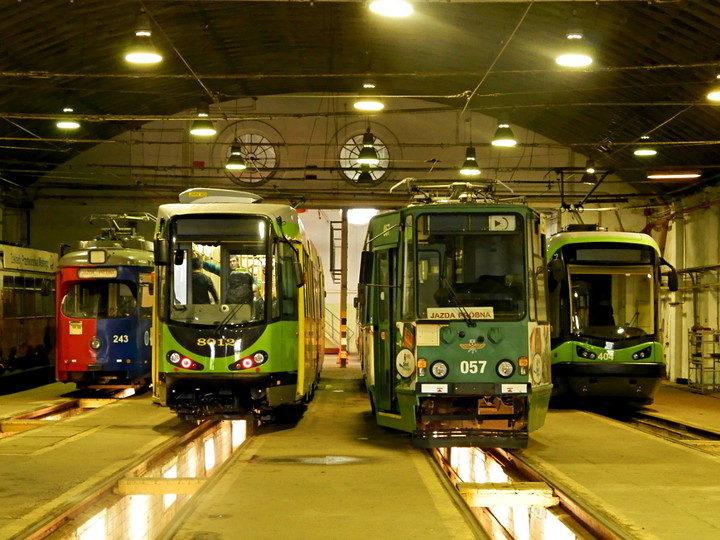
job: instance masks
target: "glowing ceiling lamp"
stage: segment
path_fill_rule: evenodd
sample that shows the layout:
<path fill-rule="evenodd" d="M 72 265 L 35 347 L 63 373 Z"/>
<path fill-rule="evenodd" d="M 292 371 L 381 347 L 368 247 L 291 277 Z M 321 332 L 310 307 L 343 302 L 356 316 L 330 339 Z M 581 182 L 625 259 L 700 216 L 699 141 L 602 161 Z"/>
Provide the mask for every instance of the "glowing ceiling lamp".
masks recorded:
<path fill-rule="evenodd" d="M 590 65 L 593 61 L 591 49 L 585 40 L 584 34 L 577 18 L 573 15 L 571 19 L 569 27 L 566 33 L 566 45 L 562 53 L 556 57 L 556 64 L 566 67 L 584 67 Z"/>
<path fill-rule="evenodd" d="M 245 170 L 247 167 L 241 151 L 241 146 L 237 144 L 233 144 L 231 147 L 230 154 L 225 166 L 226 169 L 233 170 Z M 237 139 L 235 142 L 237 143 Z"/>
<path fill-rule="evenodd" d="M 136 22 L 133 41 L 125 55 L 125 60 L 131 63 L 144 65 L 155 64 L 161 62 L 163 58 L 157 51 L 152 40 L 152 34 L 150 20 L 147 14 L 142 9 Z"/>
<path fill-rule="evenodd" d="M 471 146 L 466 148 L 465 160 L 459 172 L 465 176 L 476 176 L 481 174 L 481 171 L 477 163 L 475 148 Z"/>
<path fill-rule="evenodd" d="M 367 80 L 363 82 L 360 94 L 353 104 L 354 108 L 366 112 L 378 112 L 384 108 L 384 104 L 374 95 L 376 86 L 375 82 L 371 80 Z"/>
<path fill-rule="evenodd" d="M 63 108 L 63 117 L 56 122 L 56 126 L 61 129 L 68 129 L 72 130 L 80 128 L 80 123 L 71 115 L 75 110 L 71 107 L 67 106 Z"/>
<path fill-rule="evenodd" d="M 191 122 L 190 133 L 197 136 L 211 136 L 216 134 L 216 130 L 214 127 L 213 123 L 209 118 L 209 104 L 203 100 L 197 110 L 197 118 Z"/>
<path fill-rule="evenodd" d="M 355 161 L 360 165 L 377 166 L 379 162 L 379 157 L 377 151 L 374 147 L 374 137 L 371 132 L 370 127 L 368 127 L 366 132 L 363 134 L 362 147 Z"/>
<path fill-rule="evenodd" d="M 503 147 L 516 147 L 517 141 L 512 130 L 507 122 L 501 122 L 498 125 L 491 144 L 494 146 Z"/>

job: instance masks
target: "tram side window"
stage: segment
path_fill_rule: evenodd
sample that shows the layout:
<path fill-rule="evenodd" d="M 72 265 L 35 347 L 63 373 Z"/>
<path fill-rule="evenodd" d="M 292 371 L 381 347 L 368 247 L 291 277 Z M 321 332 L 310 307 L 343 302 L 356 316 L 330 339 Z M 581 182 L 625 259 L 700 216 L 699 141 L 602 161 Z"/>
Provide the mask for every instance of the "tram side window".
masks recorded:
<path fill-rule="evenodd" d="M 279 247 L 279 259 L 281 284 L 279 289 L 280 295 L 281 315 L 283 319 L 296 320 L 298 315 L 298 284 L 295 279 L 294 268 L 295 255 L 289 245 L 280 242 Z"/>
<path fill-rule="evenodd" d="M 4 276 L 3 283 L 2 297 L 3 307 L 3 317 L 14 317 L 18 316 L 18 311 L 16 305 L 16 292 L 14 288 L 14 276 Z"/>

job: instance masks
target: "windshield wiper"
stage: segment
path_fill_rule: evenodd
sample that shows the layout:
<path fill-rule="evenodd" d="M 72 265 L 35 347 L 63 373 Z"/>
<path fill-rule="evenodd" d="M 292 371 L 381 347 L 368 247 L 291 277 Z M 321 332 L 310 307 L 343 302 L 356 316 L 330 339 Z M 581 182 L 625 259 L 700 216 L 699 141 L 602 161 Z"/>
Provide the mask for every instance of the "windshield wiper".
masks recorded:
<path fill-rule="evenodd" d="M 470 314 L 458 298 L 454 289 L 447 279 L 443 276 L 442 280 L 444 283 L 448 292 L 450 298 L 457 308 L 461 315 L 464 319 L 468 327 L 475 327 L 476 325 Z"/>

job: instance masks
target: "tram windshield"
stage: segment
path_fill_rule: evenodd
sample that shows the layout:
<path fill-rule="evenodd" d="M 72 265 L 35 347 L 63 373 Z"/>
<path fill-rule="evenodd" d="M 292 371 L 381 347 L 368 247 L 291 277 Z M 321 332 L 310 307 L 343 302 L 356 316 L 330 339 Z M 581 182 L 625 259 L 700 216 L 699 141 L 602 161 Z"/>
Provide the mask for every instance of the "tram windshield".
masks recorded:
<path fill-rule="evenodd" d="M 121 318 L 131 316 L 134 312 L 137 304 L 134 292 L 135 284 L 123 282 L 93 280 L 74 283 L 62 300 L 61 309 L 63 314 L 68 317 L 75 318 L 95 319 L 100 318 Z"/>
<path fill-rule="evenodd" d="M 626 267 L 616 266 L 607 267 L 603 266 L 568 265 L 569 278 L 571 329 L 572 333 L 608 340 L 615 340 L 655 334 L 655 323 L 653 266 L 649 265 L 630 266 Z"/>
<path fill-rule="evenodd" d="M 170 318 L 178 322 L 215 325 L 220 324 L 236 324 L 265 322 L 268 315 L 272 318 L 279 318 L 281 307 L 276 292 L 280 290 L 282 268 L 291 264 L 283 265 L 281 261 L 291 257 L 289 245 L 279 242 L 271 243 L 270 224 L 267 219 L 255 216 L 222 215 L 218 216 L 189 216 L 176 219 L 173 225 L 170 289 L 172 294 Z M 297 295 L 296 287 L 288 287 L 291 295 Z M 269 264 L 273 256 L 279 264 Z"/>
<path fill-rule="evenodd" d="M 461 214 L 428 214 L 419 216 L 417 222 L 417 267 L 409 256 L 405 261 L 404 298 L 409 302 L 413 295 L 408 289 L 414 281 L 412 274 L 417 271 L 417 310 L 420 318 L 506 318 L 517 319 L 524 315 L 526 308 L 526 288 L 522 279 L 525 274 L 525 246 L 521 216 L 512 214 Z"/>

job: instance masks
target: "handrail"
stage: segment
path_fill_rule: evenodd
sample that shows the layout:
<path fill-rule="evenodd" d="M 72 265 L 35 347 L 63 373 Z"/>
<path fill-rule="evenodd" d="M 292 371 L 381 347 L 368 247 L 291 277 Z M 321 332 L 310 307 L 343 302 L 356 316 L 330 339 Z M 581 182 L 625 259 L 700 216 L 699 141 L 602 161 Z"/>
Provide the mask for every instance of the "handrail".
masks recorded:
<path fill-rule="evenodd" d="M 340 318 L 328 308 L 325 306 L 325 333 L 328 338 L 336 344 L 340 344 L 341 340 L 340 329 Z M 345 334 L 349 343 L 354 334 L 354 332 L 349 328 L 348 327 Z"/>

